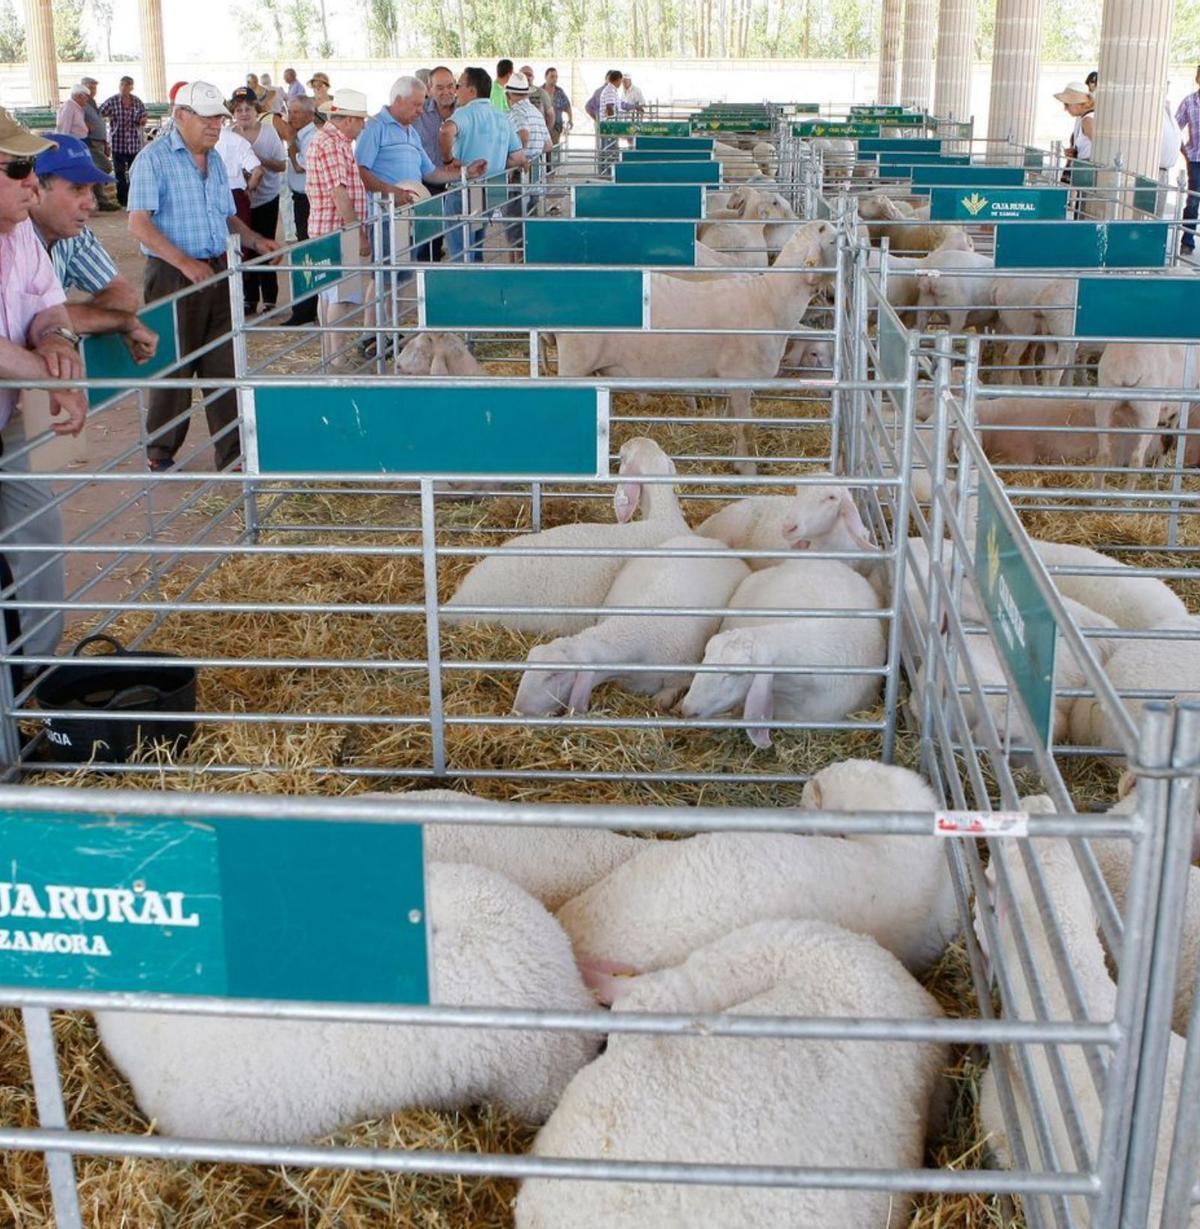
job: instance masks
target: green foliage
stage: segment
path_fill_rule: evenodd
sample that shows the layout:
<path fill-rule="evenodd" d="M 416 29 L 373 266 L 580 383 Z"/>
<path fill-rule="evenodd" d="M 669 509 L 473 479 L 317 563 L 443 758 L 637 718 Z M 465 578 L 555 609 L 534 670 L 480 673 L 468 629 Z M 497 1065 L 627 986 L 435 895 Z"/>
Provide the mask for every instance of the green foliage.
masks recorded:
<path fill-rule="evenodd" d="M 19 63 L 24 61 L 26 54 L 24 29 L 14 10 L 11 0 L 0 0 L 0 63 Z"/>
<path fill-rule="evenodd" d="M 88 42 L 83 30 L 83 0 L 54 0 L 53 7 L 56 49 L 59 61 L 72 62 L 89 61 L 93 59 L 93 51 Z"/>
<path fill-rule="evenodd" d="M 377 57 L 392 57 L 398 54 L 399 17 L 397 9 L 397 0 L 363 0 L 368 37 L 370 55 Z"/>

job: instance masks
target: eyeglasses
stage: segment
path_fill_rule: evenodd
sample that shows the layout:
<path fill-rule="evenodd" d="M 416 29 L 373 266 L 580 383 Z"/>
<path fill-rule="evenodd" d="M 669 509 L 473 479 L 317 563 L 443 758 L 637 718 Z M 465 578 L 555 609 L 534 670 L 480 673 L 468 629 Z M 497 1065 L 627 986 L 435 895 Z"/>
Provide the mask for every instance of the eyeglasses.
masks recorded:
<path fill-rule="evenodd" d="M 28 157 L 19 157 L 10 159 L 2 169 L 9 180 L 20 181 L 28 177 L 34 171 L 35 159 Z"/>

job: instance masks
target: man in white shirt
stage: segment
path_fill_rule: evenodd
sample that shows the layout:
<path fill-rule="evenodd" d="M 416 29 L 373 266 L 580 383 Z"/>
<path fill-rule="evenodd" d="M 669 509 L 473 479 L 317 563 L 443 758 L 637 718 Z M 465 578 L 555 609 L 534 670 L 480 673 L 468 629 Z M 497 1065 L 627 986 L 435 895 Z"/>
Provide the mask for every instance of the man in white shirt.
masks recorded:
<path fill-rule="evenodd" d="M 622 84 L 622 99 L 623 109 L 641 113 L 646 107 L 646 99 L 640 88 L 633 84 L 632 76 L 626 73 L 623 77 Z"/>

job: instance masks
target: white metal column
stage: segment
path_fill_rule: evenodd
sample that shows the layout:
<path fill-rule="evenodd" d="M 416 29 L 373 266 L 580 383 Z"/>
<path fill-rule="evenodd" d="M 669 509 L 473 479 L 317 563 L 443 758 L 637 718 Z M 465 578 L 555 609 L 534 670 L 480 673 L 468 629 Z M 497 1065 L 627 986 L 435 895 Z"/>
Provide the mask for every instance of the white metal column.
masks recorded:
<path fill-rule="evenodd" d="M 972 75 L 975 53 L 976 0 L 941 0 L 938 27 L 934 105 L 934 111 L 939 116 L 965 122 L 970 116 Z"/>
<path fill-rule="evenodd" d="M 934 0 L 905 0 L 903 54 L 900 102 L 927 109 L 930 102 L 936 6 Z"/>
<path fill-rule="evenodd" d="M 882 0 L 881 37 L 878 82 L 876 96 L 877 104 L 894 105 L 899 101 L 899 74 L 903 33 L 904 0 Z"/>

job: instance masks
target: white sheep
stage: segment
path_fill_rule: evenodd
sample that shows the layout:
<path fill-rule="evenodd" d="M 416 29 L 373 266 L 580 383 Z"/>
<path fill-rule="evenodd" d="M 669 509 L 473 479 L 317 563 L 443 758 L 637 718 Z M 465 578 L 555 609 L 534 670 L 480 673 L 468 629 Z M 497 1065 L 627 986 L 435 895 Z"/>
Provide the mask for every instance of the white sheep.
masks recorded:
<path fill-rule="evenodd" d="M 511 549 L 566 548 L 634 549 L 655 547 L 665 539 L 688 530 L 672 486 L 664 483 L 638 483 L 637 477 L 675 474 L 674 464 L 654 441 L 639 436 L 621 447 L 619 473 L 629 479 L 615 488 L 614 506 L 619 524 L 575 523 L 509 538 L 498 551 L 477 561 L 442 608 L 441 620 L 445 624 L 475 623 L 502 626 L 533 634 L 570 635 L 592 625 L 597 617 L 564 610 L 522 614 L 458 614 L 453 608 L 465 605 L 572 607 L 599 607 L 625 560 L 619 556 L 522 556 L 505 554 Z M 645 519 L 631 521 L 640 506 Z"/>
<path fill-rule="evenodd" d="M 440 375 L 469 376 L 482 374 L 482 369 L 464 340 L 453 333 L 436 332 L 418 334 L 410 338 L 399 352 L 397 363 L 399 373 L 406 375 Z"/>
<path fill-rule="evenodd" d="M 743 720 L 762 723 L 745 730 L 751 742 L 762 749 L 771 744 L 770 724 L 774 721 L 832 722 L 844 720 L 849 714 L 870 707 L 879 695 L 880 675 L 791 674 L 779 667 L 883 667 L 887 648 L 880 620 L 842 616 L 794 618 L 740 615 L 737 609 L 879 609 L 871 583 L 839 561 L 812 559 L 785 562 L 750 574 L 729 600 L 730 612 L 704 650 L 704 665 L 745 667 L 737 671 L 697 672 L 679 708 L 683 717 L 707 719 L 741 704 Z"/>
<path fill-rule="evenodd" d="M 783 918 L 818 918 L 873 937 L 916 974 L 934 963 L 960 926 L 944 847 L 933 837 L 873 835 L 838 837 L 756 833 L 710 833 L 678 841 L 654 842 L 557 912 L 581 961 L 609 963 L 641 972 L 677 965 L 698 947 L 755 922 Z M 861 759 L 826 766 L 806 784 L 802 798 L 803 808 L 853 812 L 887 810 L 933 812 L 938 806 L 926 782 L 910 771 Z"/>
<path fill-rule="evenodd" d="M 639 851 L 644 843 L 640 838 L 623 836 L 607 830 L 557 826 L 535 827 L 481 824 L 427 823 L 424 827 L 425 858 L 431 862 L 476 865 L 501 874 L 553 911 Z M 362 796 L 406 802 L 425 801 L 477 805 L 481 799 L 449 789 L 428 789 L 393 794 L 371 793 Z M 554 823 L 548 808 L 547 823 Z"/>
<path fill-rule="evenodd" d="M 597 375 L 668 377 L 701 380 L 708 378 L 771 379 L 777 374 L 787 343 L 817 290 L 832 277 L 828 270 L 836 260 L 837 232 L 831 222 L 819 221 L 801 225 L 782 250 L 777 265 L 788 271 L 735 274 L 699 283 L 661 272 L 651 275 L 651 320 L 653 328 L 711 329 L 716 328 L 772 329 L 780 332 L 727 334 L 599 333 L 561 333 L 558 338 L 558 373 L 566 378 Z M 736 443 L 738 472 L 753 473 L 756 465 L 745 457 L 749 446 L 745 420 L 751 416 L 750 391 L 742 390 L 729 394 L 731 414 L 738 419 Z"/>
<path fill-rule="evenodd" d="M 995 309 L 992 303 L 992 258 L 975 252 L 940 247 L 921 262 L 921 267 L 916 272 L 918 287 L 917 314 L 926 329 L 939 317 L 943 318 L 950 332 L 958 333 L 969 327 L 981 329 L 995 318 Z"/>
<path fill-rule="evenodd" d="M 413 1107 L 447 1110 L 486 1102 L 502 1106 L 523 1121 L 543 1121 L 573 1074 L 596 1054 L 597 1038 L 577 1033 L 166 1015 L 147 1012 L 97 1011 L 99 1035 L 110 1057 L 131 1085 L 139 1107 L 166 1135 L 279 1143 L 307 1140 L 359 1121 Z M 432 924 L 433 1000 L 440 1004 L 586 1011 L 593 1005 L 561 928 L 538 902 L 499 874 L 475 866 L 428 865 L 428 907 Z"/>
<path fill-rule="evenodd" d="M 992 301 L 997 310 L 997 332 L 1016 338 L 1004 344 L 999 361 L 1008 369 L 1002 373 L 1002 382 L 1038 384 L 1061 386 L 1068 368 L 1076 361 L 1079 345 L 1073 338 L 1074 324 L 1075 279 L 1057 278 L 1019 278 L 1011 276 L 998 276 L 993 279 L 991 290 Z M 1041 369 L 1035 372 L 1028 367 L 1040 361 Z"/>
<path fill-rule="evenodd" d="M 832 340 L 813 336 L 808 329 L 791 339 L 781 361 L 780 375 L 798 374 L 803 376 L 832 374 L 834 363 L 834 344 Z"/>
<path fill-rule="evenodd" d="M 1080 985 L 1084 1017 L 1077 1016 L 1040 916 L 1041 910 L 1018 847 L 1011 840 L 1005 842 L 1014 899 L 999 899 L 1001 953 L 1013 987 L 1015 1001 L 1006 1005 L 1005 1019 L 1029 1019 L 1112 1021 L 1116 1010 L 1117 989 L 1108 972 L 1093 903 L 1068 841 L 1058 839 L 1031 841 L 1025 846 L 1040 866 L 1048 897 L 1061 924 L 1059 930 L 1069 965 Z M 1148 1224 L 1158 1224 L 1162 1213 L 1162 1197 L 1179 1094 L 1184 1044 L 1180 1037 L 1171 1036 Z M 1079 1108 L 1079 1122 L 1091 1157 L 1099 1146 L 1103 1104 L 1083 1047 L 1065 1044 L 1058 1051 Z M 1070 1172 L 1084 1164 L 1084 1158 L 1075 1158 L 1044 1045 L 1034 1044 L 1026 1050 L 1044 1103 L 1058 1165 Z M 982 1125 L 1001 1164 L 1011 1168 L 1015 1156 L 1000 1103 L 995 1072 L 990 1066 L 981 1084 L 980 1111 Z M 1002 1063 L 1014 1091 L 1022 1137 L 1036 1160 L 1039 1150 L 1028 1090 L 1008 1049 L 993 1049 L 993 1064 Z M 1024 920 L 1031 950 L 1028 960 L 1039 973 L 1045 996 L 1045 1014 L 1035 1010 L 1025 973 L 1024 948 L 1019 953 L 1011 918 L 1018 915 Z M 976 900 L 976 933 L 982 935 L 981 911 L 995 903 L 996 870 L 988 868 L 989 901 Z M 1087 1205 L 1081 1197 L 1068 1200 L 1072 1215 L 1081 1224 L 1087 1224 Z M 1038 1204 L 1047 1223 L 1054 1219 L 1045 1200 Z M 1188 1222 L 1200 1227 L 1199 1207 Z"/>
<path fill-rule="evenodd" d="M 948 237 L 957 228 L 929 222 L 929 206 L 905 210 L 889 199 L 884 197 L 879 208 L 884 221 L 870 225 L 872 241 L 877 244 L 886 236 L 890 249 L 898 253 L 930 253 L 942 246 Z"/>
<path fill-rule="evenodd" d="M 697 238 L 707 248 L 728 259 L 730 265 L 752 268 L 765 268 L 768 263 L 768 246 L 765 232 L 767 223 L 776 220 L 795 219 L 796 215 L 784 197 L 777 192 L 769 192 L 743 186 L 732 194 L 723 213 L 730 215 L 728 220 L 697 224 Z"/>
<path fill-rule="evenodd" d="M 673 1037 L 613 1034 L 603 1055 L 576 1076 L 533 1145 L 534 1155 L 757 1165 L 860 1167 L 881 1171 L 920 1167 L 929 1120 L 935 1112 L 949 1049 L 936 1043 Z M 680 967 L 633 979 L 615 1003 L 615 1010 L 809 1017 L 939 1019 L 939 1006 L 894 959 L 868 939 L 811 920 L 752 925 L 692 954 Z M 697 1229 L 762 1229 L 766 1226 L 818 1226 L 822 1229 L 899 1229 L 909 1221 L 910 1199 L 885 1192 L 526 1179 L 516 1201 L 516 1229 Z"/>
<path fill-rule="evenodd" d="M 527 716 L 556 715 L 564 711 L 587 712 L 594 687 L 611 680 L 634 694 L 651 694 L 657 707 L 667 709 L 687 686 L 688 672 L 669 668 L 693 666 L 701 659 L 705 644 L 719 623 L 720 615 L 677 616 L 648 614 L 614 614 L 576 634 L 531 648 L 527 660 L 536 663 L 589 663 L 590 670 L 569 666 L 556 670 L 528 670 L 522 675 L 513 710 Z M 673 609 L 682 606 L 723 608 L 749 569 L 718 540 L 684 533 L 658 544 L 665 550 L 705 550 L 722 552 L 721 557 L 645 557 L 630 559 L 618 573 L 604 601 L 605 606 Z M 662 666 L 658 671 L 628 672 L 619 668 L 626 663 Z"/>

